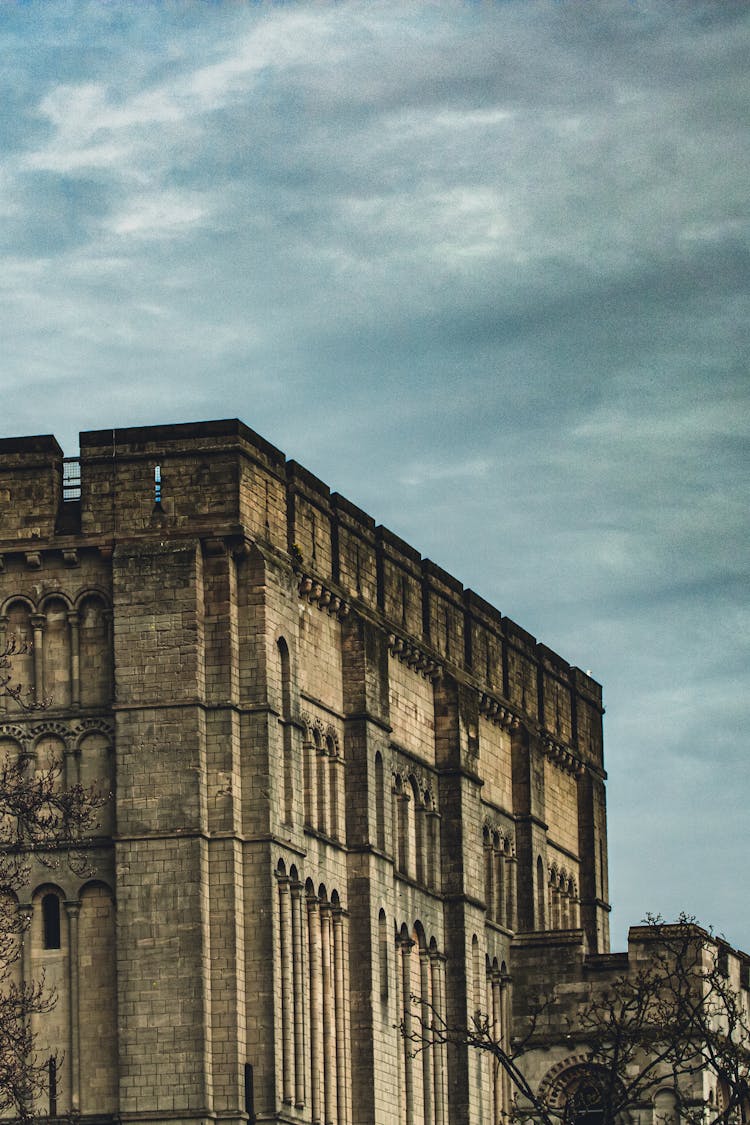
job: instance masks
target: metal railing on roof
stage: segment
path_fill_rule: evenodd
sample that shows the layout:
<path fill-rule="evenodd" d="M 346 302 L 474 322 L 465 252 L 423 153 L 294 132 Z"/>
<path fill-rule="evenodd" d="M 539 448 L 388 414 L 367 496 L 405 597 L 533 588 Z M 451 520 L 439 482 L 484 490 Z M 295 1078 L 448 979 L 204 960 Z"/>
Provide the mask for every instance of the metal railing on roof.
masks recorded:
<path fill-rule="evenodd" d="M 76 501 L 81 499 L 81 472 L 80 459 L 72 457 L 63 458 L 62 501 Z"/>

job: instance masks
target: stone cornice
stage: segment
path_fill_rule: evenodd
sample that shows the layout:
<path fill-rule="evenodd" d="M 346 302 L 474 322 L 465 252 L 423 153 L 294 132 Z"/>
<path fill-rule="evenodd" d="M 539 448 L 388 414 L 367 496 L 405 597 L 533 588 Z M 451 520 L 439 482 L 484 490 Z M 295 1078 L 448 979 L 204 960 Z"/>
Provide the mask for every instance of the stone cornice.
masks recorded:
<path fill-rule="evenodd" d="M 574 777 L 582 776 L 585 771 L 585 765 L 574 753 L 570 748 L 557 741 L 545 732 L 540 732 L 539 741 L 545 756 L 551 763 L 563 771 Z"/>
<path fill-rule="evenodd" d="M 479 689 L 479 713 L 490 721 L 506 730 L 519 730 L 522 725 L 522 719 L 507 705 L 488 693 Z"/>
<path fill-rule="evenodd" d="M 303 574 L 300 578 L 298 589 L 299 596 L 306 600 L 311 604 L 315 604 L 321 610 L 341 621 L 348 616 L 350 611 L 350 606 L 348 602 L 318 580 L 311 576 Z"/>
<path fill-rule="evenodd" d="M 431 681 L 439 679 L 442 674 L 442 667 L 438 660 L 436 659 L 415 643 L 393 632 L 388 633 L 388 645 L 389 651 L 395 658 Z"/>

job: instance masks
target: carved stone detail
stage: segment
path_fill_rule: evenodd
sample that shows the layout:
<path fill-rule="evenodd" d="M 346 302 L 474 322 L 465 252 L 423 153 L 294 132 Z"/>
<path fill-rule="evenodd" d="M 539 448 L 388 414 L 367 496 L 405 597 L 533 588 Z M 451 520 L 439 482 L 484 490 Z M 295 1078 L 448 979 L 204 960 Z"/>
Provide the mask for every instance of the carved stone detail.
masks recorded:
<path fill-rule="evenodd" d="M 312 604 L 316 604 L 318 608 L 341 620 L 348 616 L 350 609 L 349 603 L 323 585 L 320 581 L 304 574 L 299 582 L 298 591 L 300 596 Z"/>
<path fill-rule="evenodd" d="M 388 637 L 388 645 L 390 653 L 397 659 L 421 674 L 427 679 L 434 681 L 441 677 L 442 671 L 440 663 L 413 642 L 391 632 Z"/>

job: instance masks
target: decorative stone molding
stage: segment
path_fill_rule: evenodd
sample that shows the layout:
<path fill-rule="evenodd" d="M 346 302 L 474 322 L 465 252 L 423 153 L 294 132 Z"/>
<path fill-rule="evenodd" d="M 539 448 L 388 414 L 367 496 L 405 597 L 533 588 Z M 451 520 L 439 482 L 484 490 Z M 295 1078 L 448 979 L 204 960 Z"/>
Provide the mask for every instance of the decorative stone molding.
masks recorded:
<path fill-rule="evenodd" d="M 74 548 L 63 550 L 63 556 L 64 566 L 71 568 L 79 566 L 79 560 L 78 551 Z"/>
<path fill-rule="evenodd" d="M 84 719 L 72 726 L 70 734 L 76 741 L 76 745 L 87 735 L 93 733 L 98 733 L 103 735 L 111 742 L 114 736 L 114 728 L 112 724 L 103 719 L 95 718 Z"/>
<path fill-rule="evenodd" d="M 482 824 L 483 834 L 486 829 L 491 838 L 497 836 L 502 846 L 501 850 L 509 858 L 515 854 L 514 838 L 510 830 L 489 817 L 485 817 Z"/>
<path fill-rule="evenodd" d="M 578 777 L 583 775 L 585 768 L 582 762 L 567 748 L 546 734 L 542 734 L 540 740 L 546 758 L 559 768 L 574 777 Z"/>
<path fill-rule="evenodd" d="M 485 692 L 479 692 L 479 713 L 490 721 L 506 730 L 518 730 L 522 724 L 520 717 L 507 705 Z"/>
<path fill-rule="evenodd" d="M 392 791 L 396 792 L 397 781 L 401 781 L 402 790 L 411 789 L 410 778 L 417 784 L 420 808 L 428 808 L 434 812 L 439 812 L 432 782 L 422 769 L 410 765 L 404 769 L 394 768 L 392 772 Z M 425 793 L 429 798 L 429 806 L 425 801 Z"/>
<path fill-rule="evenodd" d="M 388 637 L 389 651 L 396 659 L 417 671 L 427 679 L 434 681 L 441 677 L 442 669 L 439 663 L 416 644 L 391 632 Z"/>
<path fill-rule="evenodd" d="M 341 620 L 348 616 L 350 609 L 349 603 L 323 585 L 320 581 L 304 574 L 299 583 L 298 592 L 300 596 L 312 604 L 316 604 L 318 608 Z"/>
<path fill-rule="evenodd" d="M 29 551 L 25 553 L 25 560 L 26 564 L 29 569 L 40 569 L 42 565 L 42 554 L 38 551 Z"/>
<path fill-rule="evenodd" d="M 26 751 L 33 737 L 32 731 L 28 728 L 13 724 L 0 724 L 0 738 L 12 740 L 17 742 L 21 750 Z"/>
<path fill-rule="evenodd" d="M 50 735 L 58 737 L 64 742 L 67 750 L 77 746 L 82 738 L 91 733 L 100 733 L 112 742 L 114 735 L 114 729 L 111 723 L 103 719 L 92 718 L 73 723 L 52 720 L 48 720 L 24 727 L 16 723 L 0 723 L 0 738 L 13 740 L 19 743 L 20 748 L 26 751 L 43 737 Z"/>

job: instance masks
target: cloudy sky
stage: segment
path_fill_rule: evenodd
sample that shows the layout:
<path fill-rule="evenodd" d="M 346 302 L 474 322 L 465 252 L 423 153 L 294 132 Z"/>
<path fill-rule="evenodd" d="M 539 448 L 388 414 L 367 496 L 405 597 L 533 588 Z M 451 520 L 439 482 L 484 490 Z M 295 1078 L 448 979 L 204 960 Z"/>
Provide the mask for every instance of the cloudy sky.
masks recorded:
<path fill-rule="evenodd" d="M 71 456 L 81 429 L 238 416 L 605 686 L 614 944 L 648 911 L 689 911 L 750 949 L 750 897 L 747 892 L 748 714 L 748 202 L 750 6 L 725 0 L 509 0 L 493 3 L 152 3 L 3 2 L 0 8 L 0 368 L 2 436 L 52 431 Z"/>

